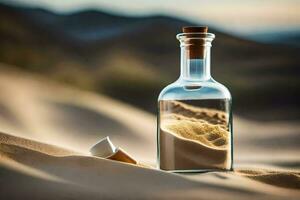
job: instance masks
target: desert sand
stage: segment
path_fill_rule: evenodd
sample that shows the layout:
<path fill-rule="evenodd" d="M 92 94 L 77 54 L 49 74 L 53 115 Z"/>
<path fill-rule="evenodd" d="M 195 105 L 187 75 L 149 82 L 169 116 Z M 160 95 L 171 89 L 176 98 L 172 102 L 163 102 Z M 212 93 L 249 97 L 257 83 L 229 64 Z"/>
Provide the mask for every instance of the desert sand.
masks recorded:
<path fill-rule="evenodd" d="M 235 162 L 233 172 L 215 172 L 192 174 L 177 174 L 169 173 L 152 168 L 143 167 L 100 158 L 89 155 L 88 149 L 100 139 L 108 135 L 115 145 L 124 149 L 137 160 L 147 165 L 155 166 L 156 152 L 156 123 L 155 116 L 128 105 L 105 96 L 71 88 L 65 85 L 55 83 L 41 77 L 19 72 L 1 64 L 0 69 L 0 136 L 0 199 L 207 199 L 300 199 L 300 180 L 299 137 L 300 127 L 299 122 L 259 122 L 251 121 L 235 116 L 234 122 Z"/>

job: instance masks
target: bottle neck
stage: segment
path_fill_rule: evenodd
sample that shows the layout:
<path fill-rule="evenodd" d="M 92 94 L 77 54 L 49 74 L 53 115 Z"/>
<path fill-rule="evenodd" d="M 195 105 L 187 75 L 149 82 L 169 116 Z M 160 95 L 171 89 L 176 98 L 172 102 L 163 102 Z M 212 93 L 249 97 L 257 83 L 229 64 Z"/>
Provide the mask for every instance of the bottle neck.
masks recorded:
<path fill-rule="evenodd" d="M 190 56 L 193 54 L 191 54 L 189 49 L 183 46 L 181 48 L 181 72 L 180 79 L 182 79 L 188 81 L 205 81 L 210 79 L 211 78 L 210 69 L 210 46 L 208 46 L 204 47 L 204 51 L 202 52 L 201 56 Z"/>

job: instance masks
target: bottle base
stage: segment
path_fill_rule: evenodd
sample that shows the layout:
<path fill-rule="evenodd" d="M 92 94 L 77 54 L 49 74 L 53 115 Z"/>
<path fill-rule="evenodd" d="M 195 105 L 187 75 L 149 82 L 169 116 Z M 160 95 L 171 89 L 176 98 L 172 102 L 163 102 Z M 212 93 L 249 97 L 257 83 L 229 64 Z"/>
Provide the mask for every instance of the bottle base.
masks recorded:
<path fill-rule="evenodd" d="M 225 169 L 194 169 L 188 170 L 190 169 L 184 170 L 166 170 L 159 168 L 157 169 L 165 171 L 167 172 L 176 173 L 200 173 L 215 172 L 228 172 L 233 171 L 233 168 Z"/>

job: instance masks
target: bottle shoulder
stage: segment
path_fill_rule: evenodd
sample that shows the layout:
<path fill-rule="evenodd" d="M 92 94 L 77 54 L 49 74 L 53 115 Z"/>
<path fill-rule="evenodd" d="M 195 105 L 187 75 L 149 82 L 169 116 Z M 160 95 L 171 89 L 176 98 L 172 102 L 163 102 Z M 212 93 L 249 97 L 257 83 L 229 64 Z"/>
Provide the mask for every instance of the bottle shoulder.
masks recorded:
<path fill-rule="evenodd" d="M 173 83 L 170 84 L 163 89 L 160 94 L 158 98 L 158 100 L 177 100 L 198 99 L 231 99 L 231 95 L 229 91 L 225 86 L 218 82 L 213 79 L 211 79 L 207 81 L 186 81 L 178 80 Z"/>

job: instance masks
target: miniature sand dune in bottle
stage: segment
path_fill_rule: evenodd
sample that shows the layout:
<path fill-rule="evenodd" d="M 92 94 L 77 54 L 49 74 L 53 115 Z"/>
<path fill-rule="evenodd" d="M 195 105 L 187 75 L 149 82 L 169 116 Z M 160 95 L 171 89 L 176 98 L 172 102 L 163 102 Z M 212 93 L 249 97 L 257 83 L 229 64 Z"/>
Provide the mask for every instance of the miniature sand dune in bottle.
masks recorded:
<path fill-rule="evenodd" d="M 160 164 L 162 169 L 169 170 L 187 170 L 224 169 L 228 169 L 228 159 L 230 159 L 230 134 L 228 130 L 228 117 L 225 112 L 213 109 L 195 107 L 178 101 L 162 101 L 161 106 L 160 133 Z M 163 111 L 165 107 L 168 111 Z"/>

